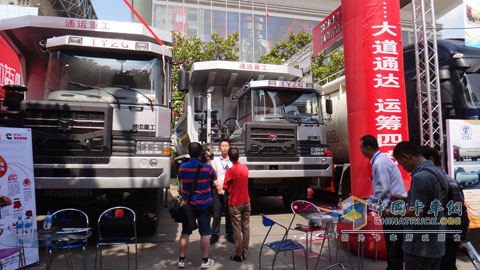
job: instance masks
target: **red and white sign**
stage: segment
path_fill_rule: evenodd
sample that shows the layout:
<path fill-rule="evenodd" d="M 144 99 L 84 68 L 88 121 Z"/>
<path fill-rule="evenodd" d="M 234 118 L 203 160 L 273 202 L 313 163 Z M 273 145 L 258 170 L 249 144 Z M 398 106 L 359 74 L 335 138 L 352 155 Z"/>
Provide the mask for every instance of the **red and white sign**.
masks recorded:
<path fill-rule="evenodd" d="M 3 98 L 4 92 L 1 86 L 9 84 L 20 84 L 20 68 L 19 59 L 17 55 L 4 39 L 4 38 L 0 36 L 0 94 L 0 98 Z"/>
<path fill-rule="evenodd" d="M 352 195 L 359 197 L 365 197 L 371 194 L 372 188 L 369 179 L 371 175 L 369 160 L 363 157 L 359 148 L 360 137 L 369 133 L 377 138 L 381 152 L 392 158 L 393 149 L 398 142 L 408 140 L 408 127 L 403 68 L 403 59 L 399 1 L 371 0 L 359 0 L 354 2 L 343 0 L 344 36 L 346 83 L 347 92 L 348 122 L 352 183 Z M 404 173 L 405 184 L 408 189 L 410 185 L 409 177 Z"/>
<path fill-rule="evenodd" d="M 343 38 L 343 22 L 342 7 L 340 6 L 314 28 L 312 32 L 313 36 L 313 54 L 316 55 L 323 51 L 327 48 L 331 46 Z"/>

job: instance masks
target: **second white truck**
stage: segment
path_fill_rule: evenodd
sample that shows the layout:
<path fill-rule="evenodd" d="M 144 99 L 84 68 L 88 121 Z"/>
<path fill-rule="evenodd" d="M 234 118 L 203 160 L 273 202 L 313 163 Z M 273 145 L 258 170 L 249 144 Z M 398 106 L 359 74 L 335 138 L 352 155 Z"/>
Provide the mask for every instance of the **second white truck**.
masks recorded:
<path fill-rule="evenodd" d="M 323 179 L 332 177 L 332 158 L 328 147 L 322 139 L 323 124 L 320 88 L 315 84 L 299 82 L 302 75 L 300 70 L 284 65 L 275 65 L 224 61 L 194 62 L 189 75 L 182 72 L 179 81 L 179 90 L 186 92 L 186 111 L 174 128 L 174 142 L 179 156 L 187 155 L 186 148 L 189 142 L 198 141 L 208 145 L 218 154 L 218 142 L 223 137 L 230 139 L 231 145 L 238 148 L 241 153 L 240 161 L 249 168 L 249 186 L 251 196 L 270 195 L 282 195 L 285 207 L 289 207 L 293 200 L 306 197 L 308 187 L 320 183 Z"/>

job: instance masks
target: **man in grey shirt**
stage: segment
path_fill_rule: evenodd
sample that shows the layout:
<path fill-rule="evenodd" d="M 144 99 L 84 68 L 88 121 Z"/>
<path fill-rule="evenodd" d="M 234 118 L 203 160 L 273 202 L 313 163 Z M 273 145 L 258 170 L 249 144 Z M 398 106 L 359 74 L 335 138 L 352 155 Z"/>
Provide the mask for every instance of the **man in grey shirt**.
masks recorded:
<path fill-rule="evenodd" d="M 411 172 L 412 179 L 410 188 L 407 199 L 407 206 L 405 210 L 404 218 L 412 218 L 416 219 L 416 224 L 408 224 L 404 226 L 405 233 L 403 241 L 404 262 L 407 270 L 419 269 L 424 270 L 435 270 L 439 269 L 441 260 L 445 253 L 445 244 L 442 234 L 430 232 L 428 233 L 413 233 L 409 234 L 408 231 L 426 230 L 433 231 L 446 230 L 446 225 L 440 225 L 440 220 L 444 215 L 444 209 L 441 209 L 443 199 L 442 192 L 442 188 L 439 181 L 445 179 L 439 179 L 425 168 L 440 173 L 431 161 L 424 158 L 417 146 L 410 142 L 401 142 L 394 148 L 393 155 L 397 161 L 406 171 Z M 427 222 L 425 218 L 428 218 L 431 222 Z"/>
<path fill-rule="evenodd" d="M 370 159 L 370 162 L 372 166 L 372 181 L 373 193 L 367 201 L 369 205 L 376 203 L 388 204 L 390 200 L 390 195 L 397 194 L 404 197 L 407 195 L 402 176 L 398 167 L 392 160 L 380 152 L 379 149 L 378 143 L 375 137 L 371 135 L 364 135 L 360 141 L 360 150 L 365 157 Z M 387 250 L 387 270 L 403 270 L 403 257 L 400 237 L 395 241 L 391 241 L 391 234 L 384 233 Z M 383 230 L 400 230 L 402 226 L 385 224 L 383 226 Z"/>

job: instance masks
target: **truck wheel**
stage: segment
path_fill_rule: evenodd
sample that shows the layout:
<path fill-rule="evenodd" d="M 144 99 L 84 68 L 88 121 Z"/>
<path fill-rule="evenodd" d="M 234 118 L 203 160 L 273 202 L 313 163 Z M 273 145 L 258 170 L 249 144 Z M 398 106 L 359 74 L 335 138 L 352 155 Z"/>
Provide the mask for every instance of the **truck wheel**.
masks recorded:
<path fill-rule="evenodd" d="M 152 235 L 156 233 L 157 225 L 158 227 L 159 217 L 158 219 L 160 206 L 162 202 L 162 189 L 137 189 L 129 196 L 132 196 L 130 203 L 132 204 L 137 216 L 138 232 L 145 235 Z"/>
<path fill-rule="evenodd" d="M 283 193 L 282 197 L 282 201 L 284 205 L 284 207 L 288 209 L 289 211 L 291 208 L 291 203 L 296 200 L 301 200 L 306 199 L 307 195 L 308 189 L 306 186 L 302 188 L 296 187 L 291 187 Z"/>

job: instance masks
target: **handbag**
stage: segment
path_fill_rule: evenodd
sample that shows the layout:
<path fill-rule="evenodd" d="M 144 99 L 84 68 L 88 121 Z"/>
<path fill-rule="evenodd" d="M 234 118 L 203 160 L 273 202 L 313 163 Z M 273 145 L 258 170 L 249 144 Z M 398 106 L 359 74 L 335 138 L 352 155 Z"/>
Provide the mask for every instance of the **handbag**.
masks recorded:
<path fill-rule="evenodd" d="M 193 209 L 190 203 L 194 192 L 197 186 L 197 182 L 201 168 L 203 167 L 203 163 L 200 162 L 197 168 L 196 174 L 193 181 L 192 185 L 190 189 L 188 201 L 186 203 L 183 199 L 182 195 L 180 194 L 176 196 L 169 202 L 168 209 L 169 213 L 176 223 L 185 223 L 193 230 L 197 229 L 198 225 L 194 214 Z"/>

